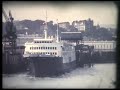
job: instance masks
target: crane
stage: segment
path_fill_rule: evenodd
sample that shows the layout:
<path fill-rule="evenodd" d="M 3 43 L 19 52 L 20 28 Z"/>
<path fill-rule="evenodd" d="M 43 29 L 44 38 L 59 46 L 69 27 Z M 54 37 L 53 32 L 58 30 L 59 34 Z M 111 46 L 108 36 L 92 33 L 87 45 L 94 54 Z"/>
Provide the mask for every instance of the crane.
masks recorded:
<path fill-rule="evenodd" d="M 3 51 L 2 53 L 3 57 L 2 61 L 3 59 L 3 65 L 2 63 L 3 67 L 3 73 L 7 73 L 6 74 L 10 73 L 21 72 L 21 71 L 26 69 L 26 62 L 23 61 L 22 54 L 24 52 L 20 51 L 26 47 L 17 46 L 16 41 L 17 37 L 16 32 L 16 28 L 13 22 L 14 18 L 13 18 L 10 10 L 8 16 L 7 15 L 4 9 L 3 9 L 2 13 L 6 21 L 5 24 L 5 29 L 3 29 L 7 32 L 5 33 L 7 34 L 3 35 L 2 42 L 3 47 Z"/>
<path fill-rule="evenodd" d="M 4 9 L 2 9 L 3 14 L 6 21 L 5 25 L 6 23 L 5 27 L 6 33 L 3 37 L 4 40 L 5 38 L 5 42 L 10 42 L 8 43 L 10 44 L 12 51 L 10 52 L 14 53 L 15 50 L 12 49 L 15 49 L 17 36 L 16 33 L 16 28 L 13 23 L 14 18 L 12 16 L 11 11 L 9 11 L 9 18 L 7 15 Z M 9 41 L 7 41 L 7 40 L 8 40 Z"/>
<path fill-rule="evenodd" d="M 5 17 L 6 23 L 7 21 L 8 23 L 9 19 L 4 9 L 2 9 L 4 17 Z"/>

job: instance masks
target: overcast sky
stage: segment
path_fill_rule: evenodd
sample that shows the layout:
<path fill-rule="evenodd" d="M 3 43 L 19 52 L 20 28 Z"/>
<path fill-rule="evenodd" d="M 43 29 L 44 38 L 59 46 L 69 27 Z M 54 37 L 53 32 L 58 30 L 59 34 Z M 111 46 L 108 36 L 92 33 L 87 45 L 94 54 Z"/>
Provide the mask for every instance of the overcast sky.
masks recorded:
<path fill-rule="evenodd" d="M 112 2 L 80 2 L 72 2 L 74 1 L 66 2 L 45 2 L 39 1 L 41 2 L 35 1 L 31 1 L 33 2 L 28 1 L 24 2 L 16 1 L 17 2 L 9 1 L 5 1 L 7 2 L 3 2 L 3 7 L 8 15 L 8 12 L 10 9 L 15 20 L 23 20 L 25 19 L 36 20 L 38 19 L 45 20 L 46 14 L 46 9 L 48 16 L 47 14 L 48 19 L 47 21 L 53 20 L 55 23 L 57 18 L 58 20 L 58 22 L 64 22 L 69 21 L 70 23 L 75 20 L 82 20 L 90 18 L 94 20 L 95 25 L 98 24 L 112 24 L 116 25 L 117 23 L 117 11 L 118 13 L 117 6 Z M 3 19 L 4 21 L 4 18 Z"/>

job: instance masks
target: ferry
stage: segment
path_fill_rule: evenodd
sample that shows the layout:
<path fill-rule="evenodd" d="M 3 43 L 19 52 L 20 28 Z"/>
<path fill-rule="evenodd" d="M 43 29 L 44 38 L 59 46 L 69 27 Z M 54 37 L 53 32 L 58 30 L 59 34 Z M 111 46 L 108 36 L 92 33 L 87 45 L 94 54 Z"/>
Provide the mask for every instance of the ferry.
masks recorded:
<path fill-rule="evenodd" d="M 58 35 L 58 28 L 57 29 L 57 37 L 55 38 L 48 38 L 47 35 L 47 28 L 44 30 L 45 36 L 44 38 L 36 38 L 32 41 L 34 42 L 26 42 L 25 45 L 25 49 L 24 54 L 23 56 L 26 61 L 28 64 L 29 75 L 30 74 L 36 76 L 41 76 L 56 75 L 69 71 L 75 68 L 76 67 L 76 63 L 75 46 L 73 44 L 62 41 L 60 41 L 60 39 Z M 58 27 L 58 25 L 56 26 Z"/>

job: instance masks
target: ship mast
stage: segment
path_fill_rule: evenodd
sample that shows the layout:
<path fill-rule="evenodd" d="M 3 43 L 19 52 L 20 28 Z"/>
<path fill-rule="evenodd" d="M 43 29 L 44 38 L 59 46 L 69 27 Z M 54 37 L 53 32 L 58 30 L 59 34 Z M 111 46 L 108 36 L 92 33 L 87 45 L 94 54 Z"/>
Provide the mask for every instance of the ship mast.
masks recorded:
<path fill-rule="evenodd" d="M 57 20 L 57 42 L 59 42 L 59 38 L 58 31 L 58 18 Z"/>
<path fill-rule="evenodd" d="M 47 28 L 48 30 L 47 25 L 47 10 L 46 13 L 46 17 L 45 28 L 44 33 L 45 31 L 45 39 L 47 39 Z"/>

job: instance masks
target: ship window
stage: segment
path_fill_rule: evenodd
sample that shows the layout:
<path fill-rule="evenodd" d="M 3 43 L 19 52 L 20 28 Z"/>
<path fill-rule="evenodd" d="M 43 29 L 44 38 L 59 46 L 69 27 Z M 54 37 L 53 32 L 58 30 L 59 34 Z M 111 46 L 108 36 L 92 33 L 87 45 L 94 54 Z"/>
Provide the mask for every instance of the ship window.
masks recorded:
<path fill-rule="evenodd" d="M 38 49 L 38 47 L 35 48 Z"/>
<path fill-rule="evenodd" d="M 49 48 L 52 49 L 52 47 Z"/>
<path fill-rule="evenodd" d="M 55 51 L 55 56 L 57 54 Z"/>
<path fill-rule="evenodd" d="M 49 47 L 48 48 L 49 50 Z"/>
<path fill-rule="evenodd" d="M 32 48 L 35 49 L 35 47 Z"/>
<path fill-rule="evenodd" d="M 54 51 L 53 54 L 54 56 Z"/>
<path fill-rule="evenodd" d="M 55 49 L 56 51 L 56 46 Z"/>
<path fill-rule="evenodd" d="M 104 50 L 105 48 L 105 43 L 104 45 Z"/>
<path fill-rule="evenodd" d="M 111 46 L 110 44 L 110 48 L 111 50 Z"/>
<path fill-rule="evenodd" d="M 46 48 L 47 50 L 47 47 Z"/>
<path fill-rule="evenodd" d="M 40 50 L 40 47 L 39 48 Z"/>
<path fill-rule="evenodd" d="M 41 42 L 44 43 L 44 41 Z"/>
<path fill-rule="evenodd" d="M 45 47 L 42 48 L 45 49 Z"/>
<path fill-rule="evenodd" d="M 31 46 L 30 49 L 31 51 Z"/>

